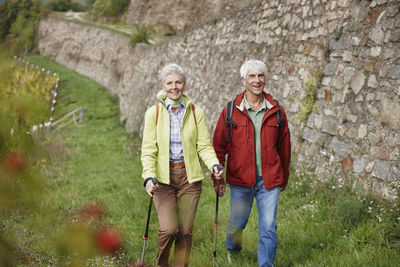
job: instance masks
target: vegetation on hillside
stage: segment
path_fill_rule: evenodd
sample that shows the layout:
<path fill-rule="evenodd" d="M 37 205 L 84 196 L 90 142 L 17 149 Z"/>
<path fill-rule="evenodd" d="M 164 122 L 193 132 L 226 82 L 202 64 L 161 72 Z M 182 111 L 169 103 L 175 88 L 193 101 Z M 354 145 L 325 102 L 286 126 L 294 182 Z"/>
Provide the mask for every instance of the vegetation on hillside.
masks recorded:
<path fill-rule="evenodd" d="M 70 0 L 51 0 L 47 1 L 43 4 L 43 0 L 5 0 L 0 6 L 0 41 L 8 41 L 12 51 L 15 54 L 27 53 L 32 51 L 36 47 L 35 38 L 38 25 L 43 15 L 45 15 L 52 11 L 65 11 L 69 10 L 78 11 L 83 11 L 84 7 L 78 2 Z"/>
<path fill-rule="evenodd" d="M 71 19 L 81 23 L 103 28 L 121 33 L 130 36 L 132 39 L 131 43 L 133 47 L 138 43 L 143 43 L 150 44 L 159 42 L 167 38 L 171 35 L 171 30 L 163 31 L 163 25 L 146 26 L 144 25 L 126 25 L 124 21 L 126 13 L 130 0 L 120 0 L 116 1 L 106 0 L 85 0 L 85 5 L 72 0 L 49 0 L 43 3 L 42 0 L 7 0 L 0 5 L 0 41 L 6 41 L 13 54 L 24 55 L 31 53 L 36 48 L 36 35 L 41 18 L 47 16 L 52 13 L 67 19 Z M 74 11 L 80 13 L 72 13 L 71 17 L 66 11 Z"/>
<path fill-rule="evenodd" d="M 55 11 L 59 11 L 63 12 L 71 10 L 77 12 L 86 10 L 85 9 L 85 7 L 79 2 L 74 1 L 70 0 L 49 0 L 45 2 L 44 7 L 45 8 Z"/>
<path fill-rule="evenodd" d="M 121 248 L 122 238 L 119 230 L 107 220 L 107 211 L 100 201 L 96 201 L 95 193 L 91 194 L 90 199 L 74 211 L 74 218 L 70 217 L 71 198 L 64 199 L 64 193 L 55 198 L 66 180 L 62 173 L 64 168 L 56 168 L 62 165 L 66 155 L 66 149 L 63 142 L 58 141 L 59 135 L 42 136 L 39 140 L 30 130 L 29 123 L 36 115 L 40 118 L 40 110 L 50 110 L 47 94 L 43 94 L 42 86 L 47 86 L 44 82 L 36 74 L 42 75 L 39 70 L 14 65 L 12 57 L 6 54 L 7 49 L 0 49 L 0 81 L 1 85 L 0 140 L 0 266 L 82 266 L 99 256 L 107 256 Z M 87 103 L 78 103 L 88 110 L 85 114 L 88 119 L 96 121 L 96 117 L 101 120 L 110 116 L 115 119 L 118 114 L 118 105 L 102 87 L 103 96 L 97 91 L 100 87 L 88 79 L 71 72 L 67 76 L 64 68 L 62 84 L 71 79 L 66 88 L 76 88 L 85 87 L 85 93 L 81 96 Z M 57 119 L 74 106 L 75 99 L 69 99 L 61 94 L 62 104 L 58 105 L 55 115 Z M 90 102 L 94 92 L 97 96 L 97 102 Z M 82 136 L 81 142 L 88 142 L 87 136 Z M 26 100 L 35 95 L 35 102 Z M 99 161 L 94 161 L 95 166 L 97 170 Z M 119 126 L 118 131 L 127 136 Z M 87 165 L 86 170 L 96 170 Z M 90 173 L 86 172 L 84 178 L 90 177 Z M 86 162 L 86 159 L 81 159 L 79 154 L 80 162 Z M 52 83 L 53 75 L 48 80 Z M 38 96 L 45 100 L 41 102 Z M 94 140 L 95 133 L 90 139 Z M 94 126 L 95 132 L 99 128 Z"/>
<path fill-rule="evenodd" d="M 35 46 L 34 42 L 36 29 L 41 17 L 41 0 L 7 0 L 2 4 L 0 6 L 0 40 L 8 40 L 11 44 L 12 51 L 15 53 L 19 53 L 23 52 L 26 53 L 32 50 Z"/>

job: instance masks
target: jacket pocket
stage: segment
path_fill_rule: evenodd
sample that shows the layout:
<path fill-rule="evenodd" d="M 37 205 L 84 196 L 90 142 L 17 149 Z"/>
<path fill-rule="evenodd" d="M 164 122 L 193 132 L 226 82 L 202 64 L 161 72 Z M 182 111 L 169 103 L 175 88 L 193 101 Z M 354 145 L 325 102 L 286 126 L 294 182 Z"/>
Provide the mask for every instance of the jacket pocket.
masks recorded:
<path fill-rule="evenodd" d="M 263 143 L 264 146 L 275 146 L 277 142 L 278 136 L 278 123 L 275 115 L 266 121 L 263 128 L 261 132 L 261 137 L 264 142 Z"/>
<path fill-rule="evenodd" d="M 242 146 L 248 145 L 248 140 L 247 135 L 248 137 L 247 130 L 247 122 L 244 120 L 237 120 L 239 121 L 235 121 L 236 125 L 236 128 L 231 128 L 231 138 L 232 142 L 231 144 L 232 148 L 236 148 L 241 149 L 244 147 Z"/>

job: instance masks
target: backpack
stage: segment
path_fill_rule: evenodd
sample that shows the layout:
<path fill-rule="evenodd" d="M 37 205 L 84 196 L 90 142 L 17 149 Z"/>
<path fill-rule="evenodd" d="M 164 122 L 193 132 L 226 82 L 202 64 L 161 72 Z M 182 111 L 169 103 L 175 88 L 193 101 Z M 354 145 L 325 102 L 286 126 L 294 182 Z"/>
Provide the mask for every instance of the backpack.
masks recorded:
<path fill-rule="evenodd" d="M 226 112 L 226 119 L 227 135 L 228 151 L 232 140 L 231 139 L 231 124 L 233 129 L 237 127 L 235 122 L 233 121 L 232 117 L 234 106 L 234 100 L 232 100 L 227 103 Z M 283 122 L 284 120 L 281 108 L 279 103 L 275 98 L 274 100 L 277 104 L 279 108 L 279 109 L 276 113 L 278 124 L 278 135 L 276 147 L 279 149 L 280 145 L 280 139 L 282 128 Z"/>

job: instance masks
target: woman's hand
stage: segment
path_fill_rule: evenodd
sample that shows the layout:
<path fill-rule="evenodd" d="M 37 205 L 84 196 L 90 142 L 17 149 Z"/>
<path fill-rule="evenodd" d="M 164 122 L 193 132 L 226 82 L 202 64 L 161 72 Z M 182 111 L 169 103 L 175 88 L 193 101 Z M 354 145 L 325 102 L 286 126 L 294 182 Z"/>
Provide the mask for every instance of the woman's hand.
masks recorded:
<path fill-rule="evenodd" d="M 213 166 L 213 173 L 216 179 L 218 180 L 223 178 L 224 170 L 222 169 L 224 169 L 222 165 L 221 164 L 217 164 Z"/>
<path fill-rule="evenodd" d="M 156 179 L 155 178 L 151 178 L 153 179 L 150 179 L 146 182 L 145 187 L 146 190 L 149 195 L 152 196 L 155 190 L 156 191 L 159 187 L 159 185 Z"/>
<path fill-rule="evenodd" d="M 223 165 L 219 164 L 217 164 L 213 166 L 213 172 L 215 179 L 219 180 L 222 179 L 223 179 L 224 170 Z M 223 184 L 219 183 L 219 189 L 216 185 L 214 189 L 221 197 L 225 195 L 225 188 L 226 188 L 225 184 Z"/>

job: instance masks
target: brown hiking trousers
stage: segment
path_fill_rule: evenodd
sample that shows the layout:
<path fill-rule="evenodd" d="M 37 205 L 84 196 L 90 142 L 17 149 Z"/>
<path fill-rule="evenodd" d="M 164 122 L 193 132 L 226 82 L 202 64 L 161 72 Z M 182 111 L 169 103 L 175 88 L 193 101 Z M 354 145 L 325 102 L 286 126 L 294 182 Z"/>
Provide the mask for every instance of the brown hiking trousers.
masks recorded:
<path fill-rule="evenodd" d="M 159 183 L 159 188 L 155 191 L 153 197 L 158 216 L 159 223 L 158 238 L 158 249 L 157 266 L 167 267 L 171 247 L 175 240 L 174 257 L 174 266 L 188 266 L 189 258 L 191 249 L 193 225 L 202 188 L 202 183 L 201 181 L 190 184 L 187 179 L 186 171 L 185 167 L 175 168 L 170 166 L 170 185 L 163 184 Z"/>

